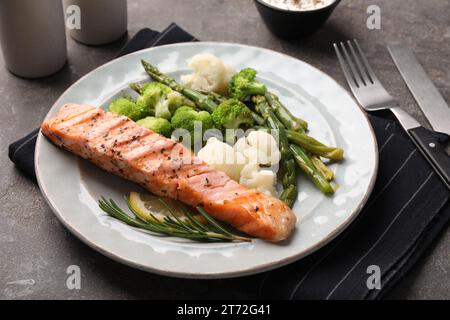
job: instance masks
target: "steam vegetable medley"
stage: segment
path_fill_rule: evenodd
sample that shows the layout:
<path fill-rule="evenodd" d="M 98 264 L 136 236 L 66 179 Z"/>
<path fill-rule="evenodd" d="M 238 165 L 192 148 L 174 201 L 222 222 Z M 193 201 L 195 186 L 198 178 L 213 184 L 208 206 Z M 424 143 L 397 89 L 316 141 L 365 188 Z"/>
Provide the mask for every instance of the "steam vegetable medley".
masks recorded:
<path fill-rule="evenodd" d="M 193 149 L 199 158 L 217 169 L 226 173 L 229 177 L 243 185 L 278 197 L 292 208 L 297 196 L 297 171 L 302 172 L 322 193 L 331 194 L 335 191 L 332 182 L 335 174 L 326 166 L 329 162 L 342 160 L 344 153 L 343 149 L 325 145 L 308 135 L 308 123 L 292 114 L 283 104 L 281 100 L 257 79 L 257 71 L 251 68 L 246 68 L 236 72 L 216 56 L 209 54 L 201 54 L 193 57 L 190 65 L 192 73 L 181 77 L 181 84 L 146 61 L 142 61 L 143 67 L 154 82 L 144 83 L 131 83 L 130 87 L 135 93 L 134 97 L 126 96 L 113 100 L 108 110 L 128 117 L 140 125 L 172 139 L 179 141 Z M 277 192 L 277 175 L 280 182 Z"/>

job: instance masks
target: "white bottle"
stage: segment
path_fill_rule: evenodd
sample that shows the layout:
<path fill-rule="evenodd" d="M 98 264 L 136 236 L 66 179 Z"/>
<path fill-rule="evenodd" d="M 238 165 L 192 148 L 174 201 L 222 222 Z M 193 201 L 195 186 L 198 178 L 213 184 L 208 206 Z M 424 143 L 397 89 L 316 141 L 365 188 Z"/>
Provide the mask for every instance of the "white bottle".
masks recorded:
<path fill-rule="evenodd" d="M 65 27 L 63 9 L 61 0 L 0 0 L 0 41 L 6 66 L 11 72 L 22 77 L 31 78 L 41 77 L 49 75 L 59 70 L 65 64 L 67 57 Z"/>
<path fill-rule="evenodd" d="M 73 22 L 67 25 L 70 36 L 79 42 L 90 45 L 100 45 L 109 43 L 117 40 L 127 32 L 127 0 L 64 0 L 64 7 L 67 20 Z"/>

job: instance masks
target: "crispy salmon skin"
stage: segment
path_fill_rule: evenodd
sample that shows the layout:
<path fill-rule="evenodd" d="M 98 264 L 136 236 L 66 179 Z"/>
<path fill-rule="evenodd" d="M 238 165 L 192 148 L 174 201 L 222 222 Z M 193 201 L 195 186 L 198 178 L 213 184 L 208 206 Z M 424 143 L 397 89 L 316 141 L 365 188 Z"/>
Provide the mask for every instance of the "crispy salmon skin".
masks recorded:
<path fill-rule="evenodd" d="M 296 218 L 289 207 L 278 199 L 238 184 L 224 173 L 215 169 L 195 157 L 191 151 L 182 145 L 138 125 L 126 117 L 88 105 L 66 104 L 59 110 L 55 116 L 45 120 L 41 126 L 41 132 L 56 145 L 92 162 L 103 169 L 139 184 L 154 194 L 179 200 L 191 206 L 201 206 L 214 218 L 223 221 L 252 236 L 274 242 L 286 239 L 290 234 L 296 223 Z"/>

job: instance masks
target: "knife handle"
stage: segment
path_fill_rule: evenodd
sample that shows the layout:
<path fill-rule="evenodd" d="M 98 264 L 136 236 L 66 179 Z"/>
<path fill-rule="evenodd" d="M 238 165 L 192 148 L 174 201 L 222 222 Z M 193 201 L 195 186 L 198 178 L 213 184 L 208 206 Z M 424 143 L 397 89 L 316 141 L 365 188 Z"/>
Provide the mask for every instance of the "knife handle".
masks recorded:
<path fill-rule="evenodd" d="M 422 127 L 417 127 L 408 131 L 421 152 L 425 156 L 446 185 L 450 190 L 450 158 L 445 149 L 445 145 L 449 142 L 450 138 L 448 135 L 432 131 Z"/>

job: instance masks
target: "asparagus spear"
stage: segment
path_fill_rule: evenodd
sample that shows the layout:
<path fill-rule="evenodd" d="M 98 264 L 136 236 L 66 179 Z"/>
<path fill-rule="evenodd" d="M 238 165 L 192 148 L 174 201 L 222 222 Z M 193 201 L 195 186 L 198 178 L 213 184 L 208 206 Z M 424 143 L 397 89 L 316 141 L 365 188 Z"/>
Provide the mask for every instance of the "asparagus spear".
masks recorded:
<path fill-rule="evenodd" d="M 212 91 L 198 91 L 201 93 L 208 96 L 218 104 L 219 104 L 227 100 L 228 100 L 228 98 L 217 93 Z"/>
<path fill-rule="evenodd" d="M 322 161 L 319 156 L 315 155 L 312 155 L 310 158 L 316 169 L 329 181 L 335 180 L 334 179 L 334 172 L 324 163 Z"/>
<path fill-rule="evenodd" d="M 173 78 L 160 72 L 156 67 L 145 61 L 141 60 L 143 66 L 148 75 L 156 81 L 160 82 L 168 86 L 174 90 L 182 94 L 193 101 L 200 109 L 205 110 L 211 113 L 214 111 L 217 106 L 216 102 L 209 96 L 201 93 L 195 90 L 185 87 L 180 84 Z"/>
<path fill-rule="evenodd" d="M 252 117 L 256 124 L 260 126 L 264 125 L 265 121 L 264 118 L 263 118 L 258 114 L 256 112 L 252 111 Z"/>
<path fill-rule="evenodd" d="M 265 96 L 269 104 L 272 108 L 274 112 L 279 119 L 285 126 L 288 130 L 289 129 L 297 131 L 302 131 L 307 130 L 308 126 L 307 122 L 295 116 L 282 104 L 277 96 L 273 93 L 267 92 Z"/>
<path fill-rule="evenodd" d="M 255 104 L 255 108 L 266 121 L 269 128 L 277 131 L 279 136 L 279 142 L 281 157 L 281 163 L 284 173 L 282 184 L 284 189 L 280 197 L 281 200 L 291 207 L 292 207 L 297 196 L 297 174 L 295 168 L 295 163 L 294 158 L 290 150 L 285 128 L 273 112 L 265 97 L 259 95 L 251 97 Z"/>
<path fill-rule="evenodd" d="M 302 171 L 305 172 L 310 179 L 322 192 L 326 194 L 330 194 L 334 193 L 334 189 L 329 182 L 314 165 L 311 159 L 305 151 L 300 147 L 296 145 L 290 145 L 290 149 L 292 152 L 297 163 Z"/>
<path fill-rule="evenodd" d="M 144 93 L 142 92 L 145 85 L 146 84 L 136 83 L 131 83 L 130 82 L 129 87 L 137 93 L 140 94 Z"/>
<path fill-rule="evenodd" d="M 328 180 L 332 180 L 334 178 L 334 174 L 316 155 L 311 155 L 300 146 L 294 145 L 290 145 L 286 143 L 291 153 L 291 157 L 293 157 L 303 172 L 305 172 L 310 179 L 323 193 L 327 194 L 334 193 L 334 190 Z M 274 118 L 276 120 L 273 120 L 277 125 L 276 129 L 282 128 L 281 132 L 285 131 L 287 139 L 287 133 L 291 130 L 285 130 L 284 126 L 274 113 L 272 108 L 268 104 L 266 99 L 263 99 L 260 96 L 252 98 L 257 109 L 266 119 Z M 282 149 L 282 135 L 280 135 L 280 152 Z M 282 166 L 286 161 L 282 152 Z M 269 121 L 269 128 L 275 128 Z M 283 179 L 283 187 L 284 185 L 285 179 Z"/>
<path fill-rule="evenodd" d="M 271 93 L 267 93 L 266 97 L 275 113 L 287 128 L 287 134 L 290 141 L 295 143 L 307 150 L 318 155 L 310 155 L 311 162 L 320 173 L 329 181 L 334 180 L 334 173 L 324 164 L 320 158 L 321 156 L 335 160 L 341 160 L 343 157 L 343 150 L 339 148 L 330 148 L 319 142 L 313 138 L 308 136 L 305 131 L 308 125 L 307 122 L 292 115 L 288 109 L 280 102 L 278 97 Z"/>
<path fill-rule="evenodd" d="M 157 68 L 144 60 L 140 60 L 144 68 L 148 75 L 156 81 L 160 82 L 170 87 L 174 90 L 179 92 L 183 91 L 184 87 L 177 83 L 175 79 L 165 74 L 164 74 Z"/>
<path fill-rule="evenodd" d="M 343 160 L 344 151 L 342 148 L 330 147 L 327 146 L 313 138 L 309 136 L 305 133 L 292 130 L 287 130 L 287 136 L 290 141 L 299 146 L 307 150 L 316 155 L 333 160 Z"/>

